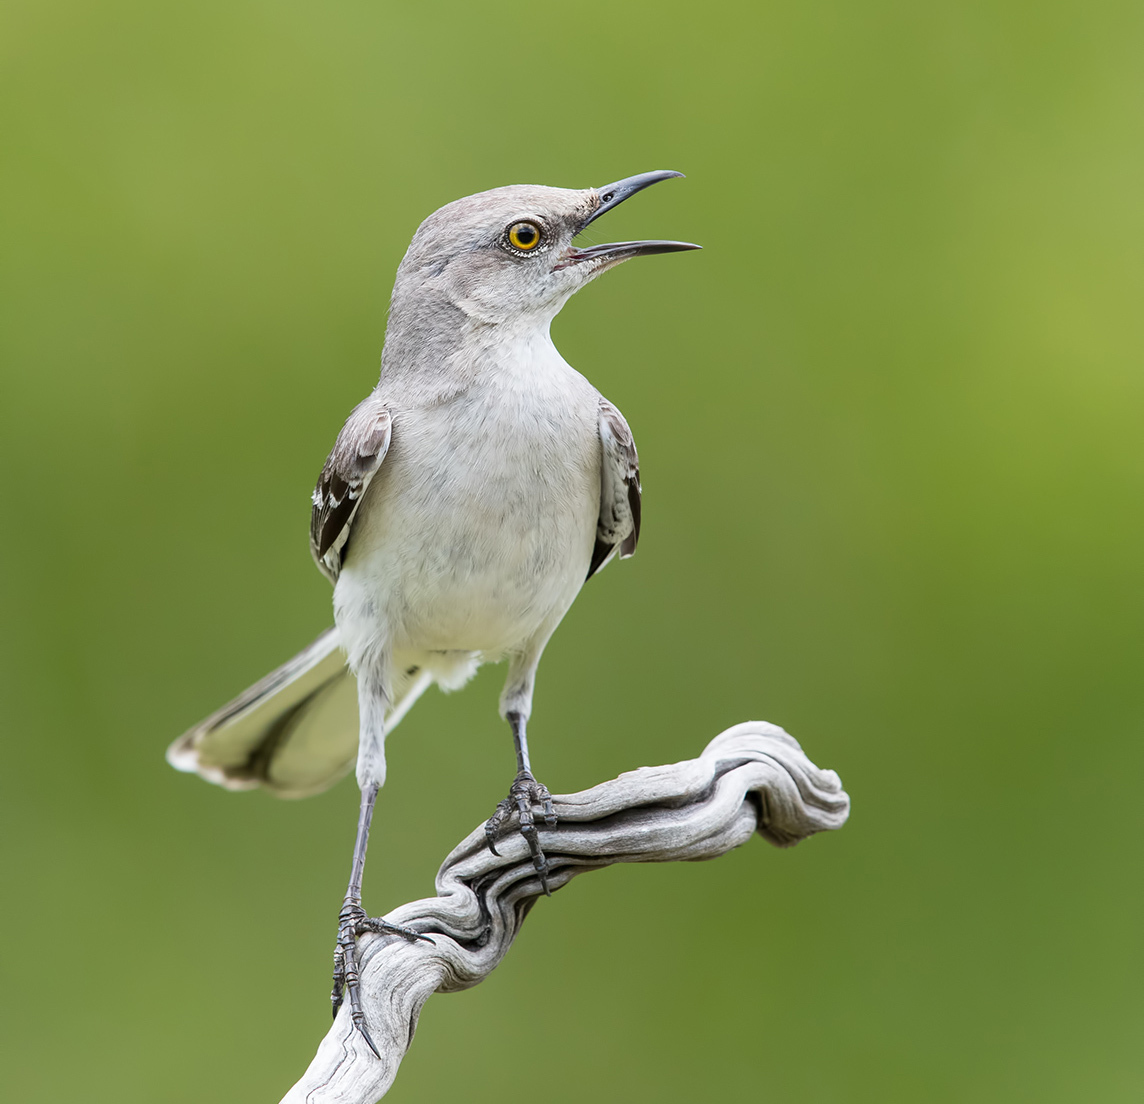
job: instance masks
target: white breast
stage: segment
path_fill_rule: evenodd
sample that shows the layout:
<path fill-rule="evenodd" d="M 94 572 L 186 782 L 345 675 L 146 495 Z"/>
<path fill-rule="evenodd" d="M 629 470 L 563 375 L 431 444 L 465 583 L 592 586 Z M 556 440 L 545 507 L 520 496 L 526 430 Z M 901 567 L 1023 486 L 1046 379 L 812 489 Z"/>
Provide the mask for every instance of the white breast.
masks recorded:
<path fill-rule="evenodd" d="M 394 650 L 477 650 L 490 658 L 520 645 L 551 619 L 562 617 L 585 579 L 597 525 L 600 489 L 599 395 L 591 385 L 562 360 L 545 333 L 495 350 L 469 387 L 443 402 L 391 409 L 394 420 L 392 445 L 356 517 L 336 595 L 339 620 L 359 621 L 358 631 L 382 632 Z"/>

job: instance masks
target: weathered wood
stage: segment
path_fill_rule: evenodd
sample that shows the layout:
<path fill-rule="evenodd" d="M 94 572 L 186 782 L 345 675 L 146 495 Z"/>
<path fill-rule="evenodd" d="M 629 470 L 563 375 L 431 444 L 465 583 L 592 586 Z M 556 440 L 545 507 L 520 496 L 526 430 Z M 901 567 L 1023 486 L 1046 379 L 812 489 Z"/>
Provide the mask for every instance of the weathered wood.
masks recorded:
<path fill-rule="evenodd" d="M 849 801 L 835 772 L 817 768 L 784 730 L 764 722 L 746 722 L 717 735 L 696 760 L 632 771 L 581 793 L 554 798 L 560 825 L 541 831 L 553 892 L 579 874 L 615 863 L 712 859 L 742 844 L 756 831 L 778 847 L 791 846 L 816 832 L 840 827 L 848 817 Z M 434 992 L 458 991 L 480 983 L 504 957 L 532 904 L 543 892 L 522 838 L 512 831 L 498 845 L 502 857 L 492 856 L 478 827 L 447 857 L 436 878 L 438 896 L 402 905 L 385 918 L 430 935 L 434 944 L 380 935 L 363 935 L 361 983 L 367 1026 L 383 1058 L 379 1061 L 352 1028 L 347 1001 L 303 1077 L 283 1098 L 283 1104 L 374 1104 L 387 1092 L 410 1043 L 421 1008 Z"/>

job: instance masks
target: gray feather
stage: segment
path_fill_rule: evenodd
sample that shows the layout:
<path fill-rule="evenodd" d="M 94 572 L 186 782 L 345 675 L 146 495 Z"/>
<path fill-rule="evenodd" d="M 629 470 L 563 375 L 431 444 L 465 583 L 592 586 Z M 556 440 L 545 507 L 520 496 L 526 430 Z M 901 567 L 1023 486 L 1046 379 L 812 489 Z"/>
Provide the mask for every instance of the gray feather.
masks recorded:
<path fill-rule="evenodd" d="M 606 564 L 618 548 L 621 558 L 627 558 L 634 554 L 639 539 L 641 510 L 641 492 L 638 457 L 632 433 L 622 414 L 613 404 L 601 397 L 599 401 L 599 421 L 602 452 L 600 510 L 594 549 L 588 573 L 589 578 Z"/>
<path fill-rule="evenodd" d="M 354 516 L 371 480 L 383 461 L 390 444 L 392 427 L 389 411 L 374 392 L 354 409 L 344 425 L 324 466 L 313 494 L 310 534 L 311 553 L 318 567 L 332 582 L 336 582 L 345 558 Z"/>

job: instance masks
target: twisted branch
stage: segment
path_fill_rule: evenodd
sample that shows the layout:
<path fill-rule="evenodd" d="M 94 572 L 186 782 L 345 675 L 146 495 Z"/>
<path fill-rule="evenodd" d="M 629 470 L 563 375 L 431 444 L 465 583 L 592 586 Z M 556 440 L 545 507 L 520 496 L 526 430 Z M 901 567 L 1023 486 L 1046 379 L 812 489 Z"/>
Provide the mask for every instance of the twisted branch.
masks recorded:
<path fill-rule="evenodd" d="M 581 793 L 554 798 L 559 827 L 542 830 L 542 843 L 550 865 L 549 882 L 553 892 L 579 874 L 615 863 L 710 859 L 741 845 L 756 831 L 777 847 L 791 846 L 816 832 L 841 827 L 849 813 L 849 801 L 835 772 L 817 768 L 784 730 L 764 722 L 746 722 L 715 737 L 697 759 L 629 772 Z M 491 855 L 480 827 L 454 849 L 437 873 L 437 897 L 407 903 L 388 914 L 386 920 L 429 934 L 434 944 L 387 935 L 365 935 L 361 941 L 361 984 L 367 1024 L 382 1057 L 379 1061 L 353 1029 L 345 1004 L 303 1077 L 283 1098 L 283 1104 L 374 1104 L 387 1092 L 413 1036 L 421 1008 L 434 992 L 458 991 L 480 983 L 505 956 L 533 903 L 543 892 L 523 839 L 514 832 L 498 844 L 502 856 Z"/>

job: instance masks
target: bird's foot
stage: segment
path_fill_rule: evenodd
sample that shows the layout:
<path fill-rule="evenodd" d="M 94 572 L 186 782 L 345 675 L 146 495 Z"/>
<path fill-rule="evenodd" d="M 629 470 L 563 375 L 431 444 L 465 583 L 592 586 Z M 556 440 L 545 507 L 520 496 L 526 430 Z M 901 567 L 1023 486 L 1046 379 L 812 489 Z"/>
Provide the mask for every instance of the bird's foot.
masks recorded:
<path fill-rule="evenodd" d="M 489 848 L 494 855 L 499 855 L 495 846 L 504 826 L 515 810 L 519 815 L 519 831 L 528 844 L 533 863 L 545 892 L 549 894 L 547 858 L 540 846 L 533 807 L 541 806 L 547 827 L 556 827 L 557 821 L 551 795 L 547 788 L 538 782 L 529 771 L 521 771 L 516 777 L 506 798 L 499 802 L 494 813 L 486 823 L 485 832 Z"/>
<path fill-rule="evenodd" d="M 337 941 L 334 956 L 333 986 L 331 998 L 335 1018 L 342 1003 L 344 992 L 349 994 L 352 1022 L 376 1056 L 380 1055 L 365 1026 L 360 987 L 360 964 L 357 946 L 357 938 L 367 932 L 398 935 L 411 942 L 421 940 L 433 943 L 432 939 L 411 929 L 392 924 L 382 919 L 369 917 L 359 903 L 351 899 L 347 899 L 339 915 Z"/>

